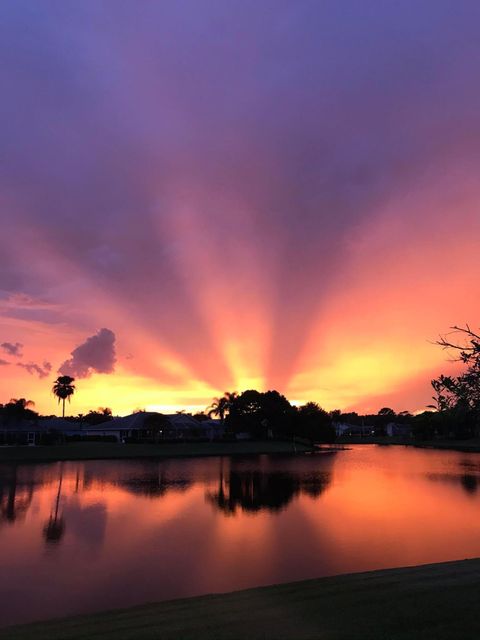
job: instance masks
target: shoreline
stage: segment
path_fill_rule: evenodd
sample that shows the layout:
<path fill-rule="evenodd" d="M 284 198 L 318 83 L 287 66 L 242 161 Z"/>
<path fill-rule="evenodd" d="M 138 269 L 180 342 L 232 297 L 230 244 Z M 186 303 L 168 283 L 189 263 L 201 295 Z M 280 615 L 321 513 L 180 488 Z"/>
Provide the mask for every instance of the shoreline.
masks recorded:
<path fill-rule="evenodd" d="M 411 638 L 445 640 L 477 638 L 480 632 L 480 616 L 477 611 L 480 573 L 480 558 L 342 575 L 256 588 L 222 594 L 215 594 L 162 602 L 103 612 L 1 628 L 0 640 L 79 640 L 94 637 L 98 640 L 139 640 L 207 639 L 223 640 L 256 639 L 309 640 L 320 638 L 330 640 L 357 638 L 364 640 L 406 640 Z"/>
<path fill-rule="evenodd" d="M 480 453 L 480 438 L 473 441 L 419 441 L 395 439 L 391 438 L 387 439 L 369 437 L 342 439 L 331 444 L 317 444 L 314 448 L 302 442 L 281 441 L 199 442 L 176 442 L 153 444 L 123 444 L 107 442 L 75 442 L 59 445 L 28 447 L 30 446 L 0 446 L 0 464 L 38 463 L 91 460 L 130 460 L 141 459 L 160 460 L 172 458 L 190 458 L 224 456 L 251 456 L 268 454 L 288 455 L 320 453 L 329 453 L 347 449 L 352 445 L 401 446 L 425 449 L 471 453 Z"/>
<path fill-rule="evenodd" d="M 295 447 L 292 442 L 282 441 L 245 441 L 243 442 L 205 442 L 142 444 L 122 444 L 106 442 L 78 442 L 59 445 L 30 447 L 26 446 L 6 447 L 0 447 L 0 464 L 9 463 L 50 462 L 92 460 L 124 460 L 145 459 L 158 460 L 170 458 L 183 458 L 221 456 L 241 456 L 271 454 L 295 455 L 311 452 L 312 448 L 303 443 L 296 442 Z"/>

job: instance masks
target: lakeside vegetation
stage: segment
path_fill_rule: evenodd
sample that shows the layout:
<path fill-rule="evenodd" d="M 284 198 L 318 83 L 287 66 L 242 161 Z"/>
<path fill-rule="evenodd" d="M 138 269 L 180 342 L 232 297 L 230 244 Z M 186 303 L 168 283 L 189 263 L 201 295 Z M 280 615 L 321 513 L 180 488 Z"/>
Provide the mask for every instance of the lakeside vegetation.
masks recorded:
<path fill-rule="evenodd" d="M 327 640 L 349 640 L 356 637 L 365 640 L 453 640 L 479 637 L 480 625 L 477 609 L 478 583 L 480 559 L 469 560 L 338 576 L 252 589 L 230 593 L 163 602 L 126 609 L 0 629 L 0 640 L 85 640 L 94 637 L 98 640 L 173 640 L 235 640 L 239 638 L 290 640 L 311 640 L 318 637 Z"/>
<path fill-rule="evenodd" d="M 182 411 L 177 413 L 190 417 L 192 426 L 186 438 L 175 431 L 176 446 L 192 452 L 183 455 L 207 455 L 199 451 L 207 451 L 208 447 L 185 447 L 186 440 L 208 439 L 223 442 L 223 450 L 234 451 L 233 442 L 239 440 L 293 442 L 297 439 L 304 439 L 312 445 L 337 442 L 422 444 L 442 448 L 457 448 L 473 451 L 480 450 L 478 439 L 480 435 L 480 336 L 467 325 L 463 327 L 454 326 L 450 334 L 440 337 L 436 344 L 455 353 L 464 367 L 458 376 L 441 375 L 431 382 L 434 391 L 433 402 L 424 412 L 415 415 L 405 410 L 398 412 L 389 407 L 382 407 L 377 413 L 361 414 L 353 411 L 343 412 L 338 409 L 328 412 L 313 401 L 297 407 L 276 390 L 262 391 L 251 389 L 239 393 L 227 391 L 202 412 L 192 415 Z M 53 459 L 56 451 L 61 460 L 66 455 L 60 446 L 70 440 L 108 440 L 112 443 L 120 441 L 120 435 L 84 433 L 84 427 L 107 426 L 114 418 L 110 407 L 100 407 L 87 413 L 65 418 L 65 400 L 70 401 L 76 390 L 75 379 L 69 376 L 60 376 L 54 382 L 52 392 L 62 404 L 62 428 L 47 426 L 48 419 L 56 420 L 56 416 L 41 416 L 34 411 L 34 401 L 23 398 L 13 399 L 0 407 L 1 444 L 27 444 L 26 432 L 29 425 L 35 425 L 38 432 L 33 443 L 53 446 L 50 453 L 42 455 L 46 459 Z M 133 413 L 145 413 L 142 430 L 121 438 L 123 442 L 136 444 L 138 456 L 163 456 L 159 449 L 142 450 L 139 445 L 157 446 L 173 439 L 169 416 L 156 412 L 146 412 L 140 409 Z M 85 457 L 134 457 L 134 449 L 124 452 L 118 447 L 104 447 L 104 451 L 94 445 L 70 450 L 72 459 L 83 451 Z M 38 454 L 1 453 L 0 459 L 33 459 Z M 221 428 L 207 438 L 201 427 L 212 421 L 212 417 Z M 19 424 L 23 432 L 17 441 L 12 436 Z M 261 450 L 253 443 L 250 448 L 258 453 L 266 450 L 262 444 Z M 74 425 L 74 433 L 64 428 L 66 424 Z M 279 444 L 281 450 L 292 446 Z M 176 455 L 170 447 L 170 455 Z"/>

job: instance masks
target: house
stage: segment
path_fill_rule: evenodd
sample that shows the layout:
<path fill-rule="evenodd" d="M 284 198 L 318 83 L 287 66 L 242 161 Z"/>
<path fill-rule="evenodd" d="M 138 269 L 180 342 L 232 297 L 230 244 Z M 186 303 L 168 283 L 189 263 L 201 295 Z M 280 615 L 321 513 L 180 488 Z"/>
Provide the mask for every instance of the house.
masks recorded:
<path fill-rule="evenodd" d="M 408 438 L 412 437 L 412 429 L 411 425 L 407 424 L 397 423 L 391 422 L 387 424 L 385 429 L 387 436 L 392 437 L 403 437 Z"/>
<path fill-rule="evenodd" d="M 15 421 L 2 421 L 0 424 L 0 446 L 11 445 L 33 445 L 40 444 L 42 433 L 42 429 L 32 421 L 28 420 L 17 420 Z"/>
<path fill-rule="evenodd" d="M 56 442 L 63 441 L 65 436 L 71 433 L 77 433 L 81 427 L 80 423 L 76 423 L 65 420 L 61 418 L 36 418 L 32 419 L 4 420 L 0 422 L 0 445 L 27 445 L 52 444 Z"/>
<path fill-rule="evenodd" d="M 82 433 L 87 436 L 112 436 L 119 442 L 166 440 L 185 440 L 206 439 L 211 440 L 218 439 L 223 436 L 224 428 L 220 421 L 214 420 L 207 420 L 200 422 L 188 414 L 179 413 L 166 415 L 154 412 L 138 412 L 128 416 L 116 418 L 94 426 L 85 425 Z"/>
<path fill-rule="evenodd" d="M 169 432 L 169 436 L 175 439 L 206 439 L 210 440 L 221 439 L 224 433 L 224 426 L 220 420 L 211 419 L 199 421 L 187 414 L 179 413 L 174 414 L 169 414 L 165 416 L 170 423 L 171 427 Z"/>
<path fill-rule="evenodd" d="M 115 418 L 96 425 L 91 425 L 81 421 L 71 421 L 56 417 L 0 422 L 0 445 L 27 445 L 50 444 L 67 439 L 109 439 L 119 442 L 150 442 L 164 440 L 217 440 L 222 438 L 224 433 L 224 426 L 220 420 L 209 419 L 201 422 L 187 414 L 180 413 L 165 415 L 154 412 L 139 412 L 127 416 Z"/>
<path fill-rule="evenodd" d="M 335 431 L 337 437 L 348 436 L 364 437 L 371 436 L 374 430 L 372 425 L 351 425 L 353 424 L 335 422 L 333 424 Z"/>

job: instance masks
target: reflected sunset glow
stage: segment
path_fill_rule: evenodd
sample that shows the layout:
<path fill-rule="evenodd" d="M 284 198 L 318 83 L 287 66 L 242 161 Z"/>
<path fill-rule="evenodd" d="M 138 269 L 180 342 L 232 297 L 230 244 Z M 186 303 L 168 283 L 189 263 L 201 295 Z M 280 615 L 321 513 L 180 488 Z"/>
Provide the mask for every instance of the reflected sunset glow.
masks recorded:
<path fill-rule="evenodd" d="M 0 470 L 0 546 L 6 552 L 2 558 L 0 618 L 3 623 L 115 608 L 134 604 L 351 572 L 475 557 L 480 553 L 480 520 L 479 511 L 480 469 L 476 454 L 362 445 L 334 453 L 292 457 L 219 458 L 153 461 L 101 461 L 3 466 Z M 54 515 L 58 497 L 57 523 L 61 524 L 59 536 L 47 536 L 45 525 Z"/>

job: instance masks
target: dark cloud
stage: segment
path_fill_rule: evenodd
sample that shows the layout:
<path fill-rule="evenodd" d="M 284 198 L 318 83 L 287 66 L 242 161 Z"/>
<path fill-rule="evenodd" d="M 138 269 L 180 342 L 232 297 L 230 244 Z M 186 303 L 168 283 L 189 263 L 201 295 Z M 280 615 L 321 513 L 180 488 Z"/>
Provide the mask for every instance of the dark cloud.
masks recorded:
<path fill-rule="evenodd" d="M 84 378 L 88 377 L 93 373 L 113 373 L 116 361 L 115 340 L 115 336 L 114 332 L 106 328 L 102 328 L 93 336 L 86 339 L 86 341 L 74 349 L 71 354 L 71 358 L 65 361 L 59 369 L 59 373 L 77 378 Z"/>
<path fill-rule="evenodd" d="M 3 350 L 3 351 L 12 356 L 22 357 L 23 353 L 22 352 L 23 344 L 17 342 L 15 343 L 5 342 L 0 344 L 0 346 Z"/>
<path fill-rule="evenodd" d="M 0 366 L 7 366 L 11 364 L 11 363 L 3 359 L 0 359 Z"/>
<path fill-rule="evenodd" d="M 17 366 L 23 368 L 28 371 L 29 374 L 33 375 L 37 374 L 39 378 L 44 378 L 48 376 L 51 371 L 52 367 L 51 363 L 45 361 L 42 366 L 35 363 L 17 363 Z"/>

